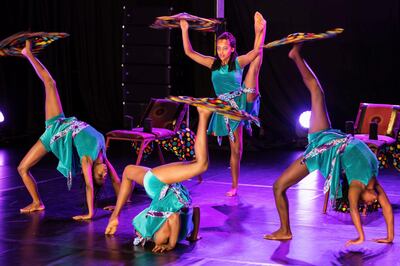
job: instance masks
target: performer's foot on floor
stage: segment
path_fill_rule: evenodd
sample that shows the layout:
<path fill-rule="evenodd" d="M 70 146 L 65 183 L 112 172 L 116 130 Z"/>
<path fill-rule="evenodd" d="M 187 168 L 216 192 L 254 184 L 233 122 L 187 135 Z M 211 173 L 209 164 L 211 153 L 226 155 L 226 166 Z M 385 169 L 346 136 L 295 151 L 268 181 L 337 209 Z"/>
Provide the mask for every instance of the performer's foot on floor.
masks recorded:
<path fill-rule="evenodd" d="M 278 230 L 270 234 L 264 235 L 264 239 L 271 240 L 279 240 L 277 241 L 291 240 L 292 238 L 292 234 L 290 232 L 288 233 L 283 232 L 283 230 Z"/>
<path fill-rule="evenodd" d="M 114 235 L 117 230 L 117 229 L 119 222 L 117 218 L 110 218 L 109 222 L 105 231 L 105 234 L 108 235 Z"/>
<path fill-rule="evenodd" d="M 43 203 L 41 202 L 39 203 L 32 203 L 25 207 L 21 209 L 20 208 L 20 213 L 28 213 L 37 211 L 41 211 L 45 209 L 45 207 Z"/>
<path fill-rule="evenodd" d="M 193 214 L 192 218 L 193 224 L 194 224 L 193 229 L 189 237 L 188 237 L 185 239 L 191 242 L 194 242 L 200 239 L 199 235 L 198 234 L 199 230 L 200 218 L 200 208 L 198 207 L 193 207 Z"/>
<path fill-rule="evenodd" d="M 237 188 L 233 188 L 227 192 L 226 195 L 226 196 L 231 197 L 237 196 Z"/>

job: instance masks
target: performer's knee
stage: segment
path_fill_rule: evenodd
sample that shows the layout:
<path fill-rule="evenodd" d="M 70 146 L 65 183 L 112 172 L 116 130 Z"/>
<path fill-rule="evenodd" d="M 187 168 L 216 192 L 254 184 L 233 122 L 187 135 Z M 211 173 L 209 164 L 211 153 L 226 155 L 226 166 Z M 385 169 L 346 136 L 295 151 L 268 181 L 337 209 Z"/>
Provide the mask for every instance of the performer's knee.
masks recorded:
<path fill-rule="evenodd" d="M 17 168 L 17 170 L 20 176 L 22 177 L 28 173 L 29 171 L 29 167 L 28 167 L 25 165 L 21 163 L 20 163 Z"/>

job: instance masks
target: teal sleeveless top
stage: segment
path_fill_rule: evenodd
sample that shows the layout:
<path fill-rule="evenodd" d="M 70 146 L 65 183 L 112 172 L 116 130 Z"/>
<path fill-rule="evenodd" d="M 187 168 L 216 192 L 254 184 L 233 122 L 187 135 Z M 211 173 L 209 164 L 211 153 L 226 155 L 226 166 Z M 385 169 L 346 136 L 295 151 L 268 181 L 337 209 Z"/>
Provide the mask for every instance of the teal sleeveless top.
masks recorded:
<path fill-rule="evenodd" d="M 228 71 L 228 65 L 222 66 L 220 69 L 212 71 L 212 81 L 215 93 L 218 96 L 222 94 L 231 92 L 240 89 L 241 87 L 243 72 L 243 68 L 241 68 L 236 57 L 235 64 L 237 68 L 233 71 Z M 213 113 L 212 117 L 211 117 L 207 133 L 214 136 L 227 136 L 229 133 L 223 116 L 219 114 Z M 246 94 L 244 93 L 234 99 L 240 110 L 246 110 Z M 230 129 L 234 132 L 241 122 L 229 119 L 229 123 Z"/>

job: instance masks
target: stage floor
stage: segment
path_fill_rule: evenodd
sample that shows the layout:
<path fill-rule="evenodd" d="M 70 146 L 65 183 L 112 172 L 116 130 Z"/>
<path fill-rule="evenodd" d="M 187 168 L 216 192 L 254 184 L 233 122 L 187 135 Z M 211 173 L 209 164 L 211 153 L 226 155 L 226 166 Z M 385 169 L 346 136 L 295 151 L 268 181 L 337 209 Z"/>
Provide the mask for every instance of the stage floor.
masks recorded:
<path fill-rule="evenodd" d="M 395 243 L 390 245 L 374 243 L 371 239 L 386 236 L 386 227 L 381 211 L 369 214 L 362 219 L 367 240 L 364 244 L 347 248 L 343 244 L 357 235 L 349 214 L 337 213 L 330 209 L 326 215 L 322 214 L 323 200 L 323 179 L 313 173 L 288 191 L 293 239 L 285 242 L 263 240 L 263 235 L 278 229 L 279 223 L 272 192 L 272 184 L 279 175 L 302 152 L 272 150 L 264 152 L 245 152 L 242 163 L 239 196 L 231 198 L 225 196 L 225 192 L 230 188 L 230 171 L 228 167 L 228 152 L 220 150 L 210 152 L 210 169 L 203 175 L 204 181 L 199 185 L 195 179 L 184 183 L 191 192 L 194 204 L 201 207 L 200 235 L 202 239 L 192 244 L 185 242 L 179 243 L 174 251 L 163 254 L 153 254 L 151 250 L 133 246 L 133 235 L 132 218 L 148 205 L 150 201 L 142 189 L 135 190 L 131 203 L 123 209 L 117 234 L 113 237 L 104 236 L 104 232 L 110 213 L 98 208 L 94 219 L 89 222 L 75 222 L 70 217 L 84 212 L 83 181 L 75 180 L 71 191 L 67 190 L 65 179 L 55 170 L 57 162 L 50 154 L 31 171 L 37 179 L 41 195 L 46 207 L 46 211 L 20 215 L 19 209 L 31 202 L 16 169 L 28 147 L 21 148 L 0 148 L 0 265 L 188 265 L 384 265 L 400 265 L 400 236 L 398 222 L 400 215 L 400 173 L 392 169 L 381 170 L 379 178 L 393 206 L 395 218 Z M 121 175 L 124 166 L 135 161 L 131 153 L 111 149 L 108 157 Z M 115 201 L 109 181 L 98 205 L 104 206 Z M 150 159 L 145 165 L 154 166 L 158 161 Z"/>

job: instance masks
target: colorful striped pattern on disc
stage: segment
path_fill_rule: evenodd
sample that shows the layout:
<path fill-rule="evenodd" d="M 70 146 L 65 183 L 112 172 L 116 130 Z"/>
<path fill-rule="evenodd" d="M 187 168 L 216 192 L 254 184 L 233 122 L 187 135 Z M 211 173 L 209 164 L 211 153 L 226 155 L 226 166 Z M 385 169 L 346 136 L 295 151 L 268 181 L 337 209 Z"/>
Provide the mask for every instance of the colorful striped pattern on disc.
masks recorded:
<path fill-rule="evenodd" d="M 263 48 L 267 48 L 266 49 L 275 47 L 288 44 L 305 42 L 308 41 L 313 41 L 323 39 L 331 38 L 336 36 L 344 31 L 344 29 L 340 28 L 336 28 L 336 29 L 325 31 L 327 32 L 321 33 L 301 33 L 301 32 L 288 35 L 288 36 L 278 40 L 269 43 L 263 46 Z"/>
<path fill-rule="evenodd" d="M 21 32 L 13 35 L 5 39 L 0 42 L 0 56 L 23 56 L 21 52 L 25 46 L 25 40 L 31 40 L 32 46 L 32 52 L 35 54 L 39 53 L 42 50 L 48 45 L 57 40 L 63 38 L 70 36 L 66 33 L 54 32 Z"/>
<path fill-rule="evenodd" d="M 168 99 L 174 101 L 188 104 L 197 107 L 201 107 L 228 117 L 230 119 L 239 121 L 244 120 L 248 120 L 256 122 L 259 122 L 259 118 L 251 115 L 246 112 L 242 110 L 239 110 L 233 107 L 227 102 L 217 98 L 196 98 L 188 96 L 169 96 Z"/>
<path fill-rule="evenodd" d="M 180 20 L 186 20 L 189 24 L 189 28 L 197 31 L 214 32 L 217 25 L 222 23 L 216 19 L 210 19 L 198 17 L 184 12 L 171 16 L 163 16 L 157 17 L 154 23 L 150 26 L 151 28 L 160 29 L 180 28 Z"/>

